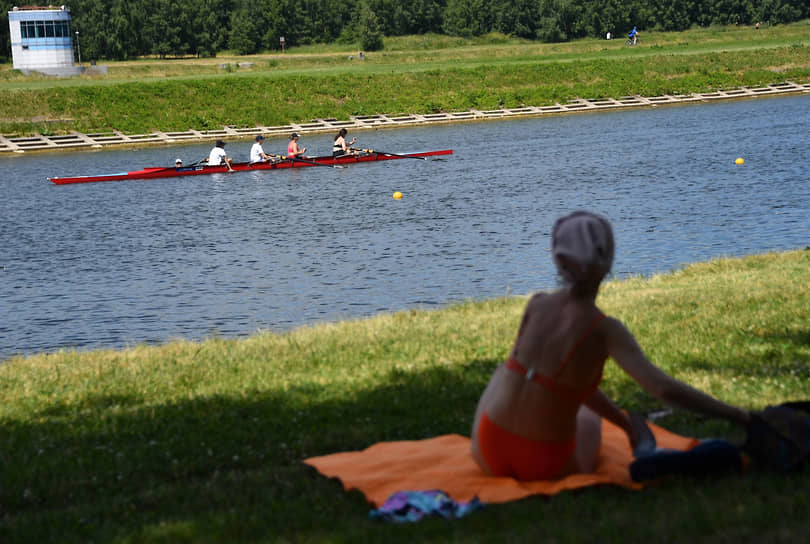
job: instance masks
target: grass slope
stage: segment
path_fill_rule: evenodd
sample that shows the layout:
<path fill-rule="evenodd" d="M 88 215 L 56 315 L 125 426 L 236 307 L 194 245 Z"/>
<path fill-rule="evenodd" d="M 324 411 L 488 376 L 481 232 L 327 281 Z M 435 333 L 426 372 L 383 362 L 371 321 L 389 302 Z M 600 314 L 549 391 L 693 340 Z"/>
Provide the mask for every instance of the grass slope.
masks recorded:
<path fill-rule="evenodd" d="M 370 53 L 360 62 L 352 50 L 324 46 L 295 49 L 284 55 L 224 56 L 217 59 L 142 60 L 110 63 L 108 77 L 94 76 L 66 79 L 25 77 L 8 66 L 0 71 L 0 135 L 55 134 L 76 130 L 88 133 L 119 130 L 129 134 L 162 131 L 284 125 L 319 118 L 347 119 L 354 115 L 417 113 L 547 105 L 579 98 L 592 99 L 633 95 L 655 96 L 789 82 L 810 82 L 810 21 L 756 30 L 744 27 L 698 29 L 677 33 L 644 33 L 642 45 L 628 49 L 621 40 L 583 40 L 562 44 L 540 44 L 491 35 L 477 40 L 456 40 L 435 36 L 394 38 L 387 40 L 385 51 Z"/>
<path fill-rule="evenodd" d="M 410 526 L 383 525 L 366 520 L 369 507 L 359 493 L 345 493 L 338 482 L 321 477 L 300 461 L 309 456 L 364 448 L 378 441 L 423 438 L 446 433 L 468 434 L 475 404 L 493 368 L 507 355 L 526 299 L 505 298 L 459 304 L 437 311 L 409 311 L 300 329 L 281 335 L 265 333 L 238 340 L 213 339 L 200 343 L 180 341 L 119 351 L 62 352 L 8 360 L 0 366 L 0 542 L 409 542 L 431 540 L 451 542 L 525 541 L 538 538 L 552 542 L 750 542 L 803 541 L 810 471 L 786 477 L 756 467 L 747 474 L 705 480 L 677 479 L 640 492 L 611 488 L 594 488 L 497 506 L 450 524 L 433 520 Z M 652 359 L 670 373 L 725 400 L 751 408 L 807 396 L 810 369 L 810 251 L 804 250 L 695 264 L 669 274 L 606 283 L 598 301 L 605 311 L 624 320 Z M 646 411 L 661 407 L 609 362 L 602 388 L 627 408 Z M 662 422 L 673 430 L 696 436 L 736 435 L 725 425 L 677 411 Z"/>

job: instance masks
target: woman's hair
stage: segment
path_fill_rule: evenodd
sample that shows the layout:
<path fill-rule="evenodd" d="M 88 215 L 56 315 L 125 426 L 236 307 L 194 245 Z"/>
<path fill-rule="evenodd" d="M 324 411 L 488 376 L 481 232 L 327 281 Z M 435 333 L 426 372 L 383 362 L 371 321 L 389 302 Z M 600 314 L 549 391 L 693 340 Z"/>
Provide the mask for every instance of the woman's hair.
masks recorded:
<path fill-rule="evenodd" d="M 557 220 L 552 231 L 552 257 L 565 285 L 570 287 L 585 286 L 588 282 L 599 281 L 610 272 L 614 255 L 614 238 L 610 223 L 602 216 L 586 211 L 576 211 Z M 566 266 L 566 260 L 574 261 L 579 267 Z"/>
<path fill-rule="evenodd" d="M 343 128 L 341 128 L 337 136 L 335 136 L 334 140 L 336 141 L 339 137 L 343 136 L 344 138 L 347 134 L 347 129 Z"/>

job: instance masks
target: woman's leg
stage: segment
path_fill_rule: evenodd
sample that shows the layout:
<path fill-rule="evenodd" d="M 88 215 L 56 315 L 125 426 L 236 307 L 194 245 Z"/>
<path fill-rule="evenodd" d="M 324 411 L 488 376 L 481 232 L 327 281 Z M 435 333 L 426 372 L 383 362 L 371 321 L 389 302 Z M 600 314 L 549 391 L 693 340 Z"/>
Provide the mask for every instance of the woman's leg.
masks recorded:
<path fill-rule="evenodd" d="M 484 457 L 477 439 L 477 437 L 474 437 L 471 442 L 471 453 L 474 460 L 481 470 L 486 474 L 491 476 L 493 475 L 492 471 L 489 467 Z"/>
<path fill-rule="evenodd" d="M 576 450 L 562 475 L 581 473 L 593 473 L 597 466 L 601 444 L 601 424 L 602 418 L 592 410 L 584 405 L 579 408 L 577 417 Z"/>

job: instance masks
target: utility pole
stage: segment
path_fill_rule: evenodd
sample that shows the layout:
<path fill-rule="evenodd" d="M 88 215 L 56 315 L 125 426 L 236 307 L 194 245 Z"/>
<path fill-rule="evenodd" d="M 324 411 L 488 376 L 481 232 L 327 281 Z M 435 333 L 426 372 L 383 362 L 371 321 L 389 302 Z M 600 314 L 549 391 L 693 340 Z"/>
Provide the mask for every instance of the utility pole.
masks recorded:
<path fill-rule="evenodd" d="M 81 67 L 81 57 L 79 39 L 79 31 L 75 31 L 78 59 L 78 63 Z"/>

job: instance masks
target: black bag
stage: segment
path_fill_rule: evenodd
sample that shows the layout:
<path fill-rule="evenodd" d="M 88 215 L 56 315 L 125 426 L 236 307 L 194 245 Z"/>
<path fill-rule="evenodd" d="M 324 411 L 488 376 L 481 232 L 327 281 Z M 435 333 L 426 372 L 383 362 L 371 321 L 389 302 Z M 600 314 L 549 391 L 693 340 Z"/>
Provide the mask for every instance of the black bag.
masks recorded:
<path fill-rule="evenodd" d="M 777 406 L 770 406 L 759 412 L 752 412 L 745 442 L 741 448 L 756 461 L 783 472 L 789 472 L 800 469 L 810 458 L 810 400 L 784 403 Z"/>

